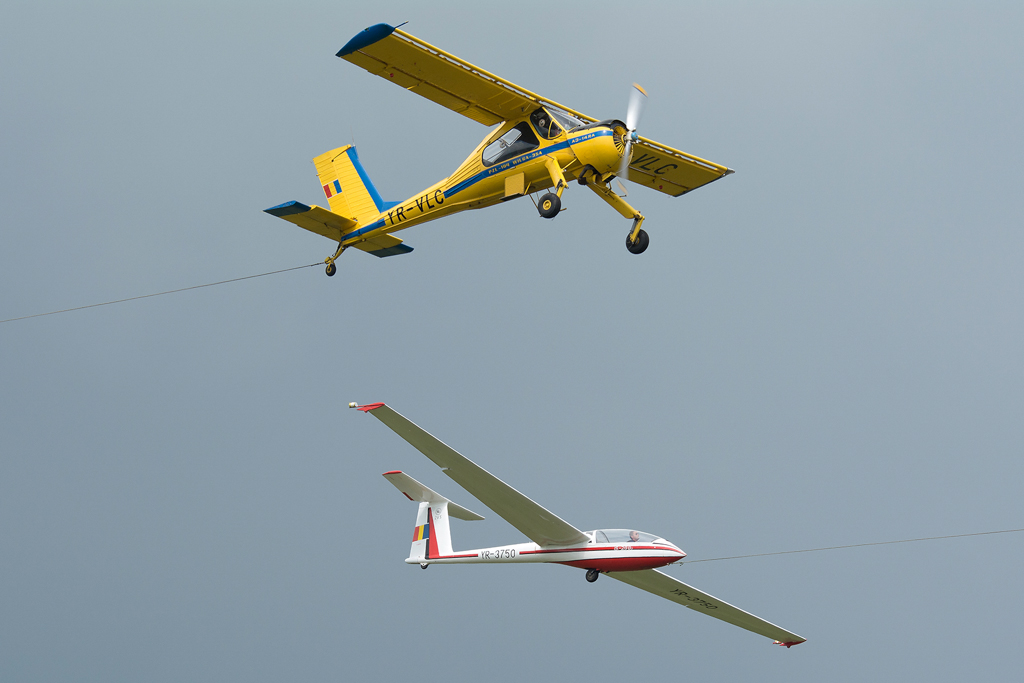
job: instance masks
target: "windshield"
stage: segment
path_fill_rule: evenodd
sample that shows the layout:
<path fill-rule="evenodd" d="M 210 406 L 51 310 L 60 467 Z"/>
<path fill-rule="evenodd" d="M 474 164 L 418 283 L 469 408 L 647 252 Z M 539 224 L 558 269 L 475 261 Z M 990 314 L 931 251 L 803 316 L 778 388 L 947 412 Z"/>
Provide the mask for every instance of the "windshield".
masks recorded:
<path fill-rule="evenodd" d="M 598 543 L 650 543 L 661 540 L 659 536 L 635 530 L 623 529 L 604 529 L 595 531 L 595 541 Z"/>
<path fill-rule="evenodd" d="M 566 131 L 571 131 L 588 123 L 576 117 L 569 113 L 547 105 L 546 109 Z"/>

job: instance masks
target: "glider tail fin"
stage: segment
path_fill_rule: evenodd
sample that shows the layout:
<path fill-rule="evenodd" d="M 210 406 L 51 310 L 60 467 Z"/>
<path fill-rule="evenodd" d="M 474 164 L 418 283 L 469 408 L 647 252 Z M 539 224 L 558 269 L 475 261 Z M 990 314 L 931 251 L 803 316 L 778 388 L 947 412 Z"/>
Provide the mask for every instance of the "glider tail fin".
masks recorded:
<path fill-rule="evenodd" d="M 410 553 L 407 562 L 424 562 L 453 553 L 449 522 L 449 515 L 464 520 L 482 520 L 483 517 L 456 504 L 421 484 L 411 477 L 399 471 L 392 471 L 382 475 L 412 501 L 419 502 Z"/>
<path fill-rule="evenodd" d="M 354 217 L 362 226 L 396 204 L 392 202 L 384 202 L 363 168 L 360 162 L 354 146 L 348 145 L 320 155 L 313 160 L 323 190 L 328 200 L 331 211 L 339 215 Z"/>

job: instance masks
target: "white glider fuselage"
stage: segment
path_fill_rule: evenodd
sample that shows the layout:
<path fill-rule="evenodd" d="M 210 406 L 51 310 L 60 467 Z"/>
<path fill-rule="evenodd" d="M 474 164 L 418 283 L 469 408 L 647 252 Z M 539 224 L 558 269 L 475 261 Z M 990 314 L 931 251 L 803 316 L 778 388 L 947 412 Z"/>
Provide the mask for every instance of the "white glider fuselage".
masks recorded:
<path fill-rule="evenodd" d="M 453 552 L 449 554 L 438 554 L 428 553 L 427 557 L 419 558 L 409 557 L 404 562 L 412 564 L 429 564 L 524 563 L 556 563 L 603 572 L 626 571 L 659 568 L 681 560 L 687 554 L 673 544 L 650 534 L 620 530 L 597 530 L 585 533 L 593 540 L 584 545 L 558 546 L 542 546 L 536 543 L 524 543 Z M 625 536 L 623 541 L 601 542 L 599 535 L 614 537 L 616 533 Z M 631 532 L 641 537 L 634 541 L 628 539 Z"/>

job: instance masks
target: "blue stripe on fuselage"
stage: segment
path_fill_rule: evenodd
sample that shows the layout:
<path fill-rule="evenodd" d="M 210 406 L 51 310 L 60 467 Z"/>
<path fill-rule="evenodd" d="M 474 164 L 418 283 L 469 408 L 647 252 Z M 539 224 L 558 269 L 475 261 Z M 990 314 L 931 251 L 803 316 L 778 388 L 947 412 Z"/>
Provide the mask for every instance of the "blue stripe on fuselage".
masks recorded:
<path fill-rule="evenodd" d="M 540 157 L 548 153 L 568 148 L 575 144 L 597 137 L 613 135 L 613 131 L 605 129 L 593 131 L 547 147 L 537 149 L 515 158 L 499 163 L 444 191 L 445 199 L 449 198 L 473 185 L 494 175 Z M 343 236 L 343 244 L 371 232 L 387 225 L 387 218 L 382 218 L 371 224 Z M 357 155 L 353 160 L 361 178 L 370 190 L 373 186 L 360 166 Z M 375 196 L 375 203 L 380 197 L 373 188 L 370 193 Z M 400 203 L 389 203 L 381 202 L 385 205 L 389 204 L 396 205 Z M 382 213 L 392 206 L 385 206 Z M 350 148 L 350 152 L 355 152 L 354 148 Z"/>
<path fill-rule="evenodd" d="M 561 150 L 583 141 L 602 136 L 613 135 L 612 130 L 598 130 L 543 148 L 537 149 L 515 158 L 497 164 L 475 175 L 445 191 L 444 194 L 446 199 L 489 177 L 545 155 L 549 153 Z"/>

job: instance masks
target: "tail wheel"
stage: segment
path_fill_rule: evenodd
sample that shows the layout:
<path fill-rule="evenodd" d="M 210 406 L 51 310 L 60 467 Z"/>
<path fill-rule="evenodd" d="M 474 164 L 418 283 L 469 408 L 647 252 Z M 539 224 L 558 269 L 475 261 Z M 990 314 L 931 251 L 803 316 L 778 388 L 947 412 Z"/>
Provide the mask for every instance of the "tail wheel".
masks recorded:
<path fill-rule="evenodd" d="M 337 270 L 336 266 L 333 262 L 326 265 L 326 274 L 328 277 L 332 277 L 336 274 Z"/>
<path fill-rule="evenodd" d="M 627 234 L 626 243 L 626 247 L 629 252 L 633 254 L 641 254 L 649 247 L 649 236 L 645 231 L 641 229 L 638 234 L 636 242 L 631 242 L 629 237 Z"/>
<path fill-rule="evenodd" d="M 587 570 L 586 576 L 586 580 L 591 583 L 596 582 L 599 577 L 600 573 L 597 569 L 592 568 Z"/>
<path fill-rule="evenodd" d="M 429 566 L 429 563 L 420 563 L 421 570 L 422 569 L 426 570 Z"/>
<path fill-rule="evenodd" d="M 560 198 L 555 194 L 551 193 L 547 193 L 540 198 L 538 208 L 541 216 L 549 219 L 553 218 L 561 211 Z"/>

